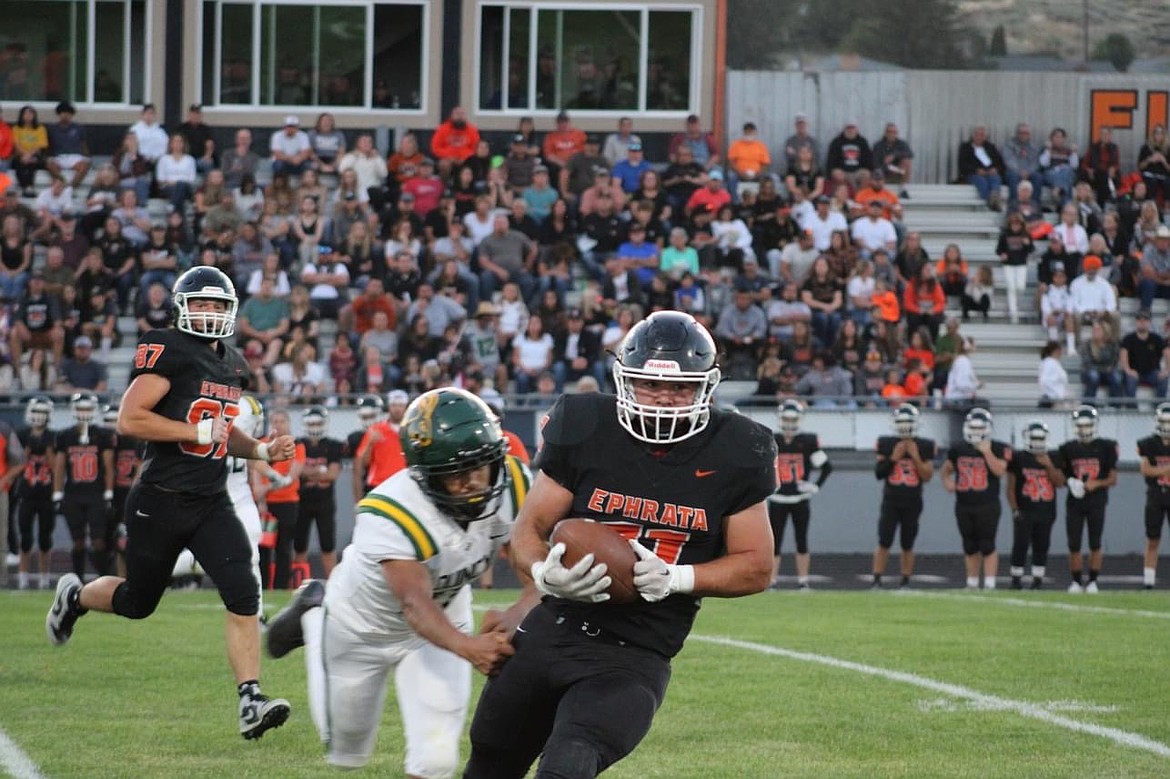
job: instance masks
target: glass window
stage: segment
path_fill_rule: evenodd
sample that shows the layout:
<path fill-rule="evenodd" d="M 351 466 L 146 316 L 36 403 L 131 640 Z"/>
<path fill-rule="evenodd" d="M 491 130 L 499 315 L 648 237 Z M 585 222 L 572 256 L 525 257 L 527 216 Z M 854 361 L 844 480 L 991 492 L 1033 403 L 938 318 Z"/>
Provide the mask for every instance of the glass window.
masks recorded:
<path fill-rule="evenodd" d="M 220 85 L 219 102 L 223 104 L 252 104 L 253 8 L 245 5 L 224 4 L 221 9 L 220 28 L 223 34 L 217 37 L 221 40 Z M 216 36 L 217 30 L 212 26 L 210 34 Z M 205 27 L 205 36 L 209 31 Z"/>
<path fill-rule="evenodd" d="M 628 111 L 640 109 L 690 111 L 694 10 L 662 11 L 632 8 L 598 10 L 515 7 L 499 4 L 481 6 L 479 93 L 480 109 L 559 109 Z M 530 34 L 535 23 L 535 45 Z"/>
<path fill-rule="evenodd" d="M 125 51 L 125 15 L 126 9 L 122 3 L 98 2 L 95 11 L 95 39 L 101 41 L 101 45 L 95 48 L 95 77 L 94 100 L 98 102 L 119 103 L 124 101 Z"/>
<path fill-rule="evenodd" d="M 139 105 L 148 102 L 145 79 L 148 70 L 146 41 L 147 37 L 146 7 L 145 0 L 135 0 L 130 5 L 131 15 L 130 34 L 131 38 L 130 53 L 130 86 L 129 103 Z"/>
<path fill-rule="evenodd" d="M 421 109 L 424 28 L 424 8 L 420 5 L 377 4 L 374 9 L 373 74 L 374 90 L 372 105 L 377 108 Z"/>
<path fill-rule="evenodd" d="M 0 27 L 0 100 L 22 101 L 37 100 L 55 101 L 66 99 L 77 102 L 88 101 L 89 85 L 87 81 L 88 3 L 82 1 L 40 2 L 29 0 L 3 0 L 3 23 Z M 116 70 L 117 78 L 121 79 L 122 67 L 119 63 Z"/>
<path fill-rule="evenodd" d="M 646 87 L 646 108 L 652 110 L 686 110 L 690 103 L 690 89 L 692 74 L 691 51 L 693 14 L 686 12 L 656 12 L 649 13 L 648 56 Z"/>

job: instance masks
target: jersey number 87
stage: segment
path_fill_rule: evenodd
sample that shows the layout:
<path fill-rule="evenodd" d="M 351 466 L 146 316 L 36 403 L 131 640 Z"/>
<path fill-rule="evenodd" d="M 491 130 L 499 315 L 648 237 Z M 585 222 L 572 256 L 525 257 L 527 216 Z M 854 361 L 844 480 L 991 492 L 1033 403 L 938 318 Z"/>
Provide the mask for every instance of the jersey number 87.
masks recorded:
<path fill-rule="evenodd" d="M 229 435 L 233 420 L 239 413 L 238 404 L 231 402 L 226 402 L 202 397 L 195 400 L 189 408 L 187 415 L 187 422 L 195 426 L 205 419 L 223 416 L 227 419 Z M 179 447 L 182 452 L 189 455 L 200 457 L 210 457 L 214 459 L 221 459 L 225 457 L 227 452 L 227 441 L 220 443 L 201 444 L 186 442 L 179 443 Z"/>

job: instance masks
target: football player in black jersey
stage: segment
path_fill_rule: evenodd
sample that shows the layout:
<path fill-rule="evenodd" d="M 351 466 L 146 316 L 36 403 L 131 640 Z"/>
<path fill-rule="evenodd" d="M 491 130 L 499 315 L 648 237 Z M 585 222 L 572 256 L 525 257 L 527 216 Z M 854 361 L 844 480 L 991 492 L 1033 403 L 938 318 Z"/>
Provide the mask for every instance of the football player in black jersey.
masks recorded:
<path fill-rule="evenodd" d="M 360 424 L 360 428 L 349 433 L 345 443 L 344 458 L 351 460 L 353 468 L 351 486 L 354 504 L 358 502 L 365 496 L 367 488 L 365 477 L 365 463 L 356 454 L 360 444 L 369 429 L 385 417 L 385 405 L 383 400 L 378 394 L 367 394 L 359 397 L 357 401 L 357 415 Z"/>
<path fill-rule="evenodd" d="M 1000 479 L 1005 475 L 1012 458 L 1012 450 L 1007 444 L 992 439 L 992 416 L 986 409 L 976 408 L 967 413 L 962 428 L 963 440 L 951 446 L 942 467 L 942 482 L 945 490 L 956 494 L 955 514 L 964 549 L 967 589 L 978 589 L 980 585 L 980 571 L 982 567 L 984 589 L 995 590 L 998 563 L 996 536 L 1000 512 Z"/>
<path fill-rule="evenodd" d="M 18 516 L 21 555 L 18 578 L 20 589 L 30 587 L 30 573 L 34 539 L 33 527 L 36 523 L 36 546 L 38 553 L 39 588 L 48 589 L 50 582 L 50 560 L 56 516 L 52 499 L 53 479 L 53 466 L 55 459 L 55 435 L 48 428 L 54 404 L 48 397 L 33 397 L 27 402 L 24 419 L 26 427 L 18 433 L 25 455 L 25 465 L 17 482 Z"/>
<path fill-rule="evenodd" d="M 539 754 L 538 777 L 593 777 L 632 751 L 649 729 L 664 696 L 673 658 L 690 632 L 702 596 L 735 597 L 763 591 L 771 581 L 772 541 L 765 502 L 775 487 L 775 445 L 771 431 L 745 417 L 713 408 L 710 401 L 719 378 L 714 340 L 689 314 L 660 310 L 634 326 L 618 347 L 613 373 L 618 396 L 596 393 L 562 395 L 545 420 L 537 475 L 518 518 L 512 538 L 512 561 L 520 576 L 545 597 L 514 627 L 531 600 L 527 598 L 485 624 L 486 629 L 515 631 L 516 654 L 485 687 L 471 727 L 472 751 L 464 779 L 521 779 Z M 631 541 L 638 556 L 633 578 L 641 598 L 629 604 L 606 604 L 610 579 L 590 554 L 569 569 L 560 562 L 566 547 L 547 543 L 556 522 L 568 517 L 587 517 L 607 524 Z"/>
<path fill-rule="evenodd" d="M 1039 589 L 1043 586 L 1052 528 L 1056 518 L 1056 489 L 1065 485 L 1065 477 L 1059 466 L 1059 454 L 1048 450 L 1049 430 L 1043 422 L 1033 421 L 1024 430 L 1024 448 L 1016 451 L 1009 465 L 1006 483 L 1007 497 L 1013 518 L 1013 544 L 1010 563 L 1011 587 L 1017 590 L 1022 589 L 1028 550 L 1032 549 L 1031 589 Z"/>
<path fill-rule="evenodd" d="M 1156 571 L 1163 523 L 1170 520 L 1170 403 L 1161 403 L 1155 411 L 1155 433 L 1138 441 L 1137 447 L 1140 460 L 1140 470 L 1147 483 L 1147 492 L 1145 510 L 1145 526 L 1146 542 L 1143 573 L 1143 588 L 1153 589 L 1156 582 Z"/>
<path fill-rule="evenodd" d="M 326 436 L 329 414 L 325 406 L 313 405 L 302 413 L 302 424 L 305 435 L 297 441 L 305 446 L 306 456 L 300 479 L 300 505 L 294 537 L 294 567 L 301 566 L 307 571 L 302 579 L 308 579 L 308 551 L 310 534 L 315 523 L 322 556 L 325 578 L 329 576 L 336 564 L 336 507 L 334 485 L 340 473 L 343 442 Z"/>
<path fill-rule="evenodd" d="M 775 463 L 777 489 L 767 502 L 768 515 L 774 538 L 774 558 L 772 588 L 778 587 L 781 545 L 788 517 L 792 517 L 796 550 L 796 564 L 799 590 L 809 590 L 810 559 L 807 539 L 811 514 L 809 501 L 829 477 L 832 467 L 815 434 L 800 432 L 805 407 L 798 401 L 790 399 L 781 403 L 778 414 L 780 431 L 774 435 L 778 451 Z M 817 481 L 812 482 L 808 478 L 814 468 L 819 470 Z"/>
<path fill-rule="evenodd" d="M 917 436 L 920 413 L 917 407 L 910 403 L 902 403 L 894 412 L 892 418 L 895 436 L 879 436 L 876 446 L 875 477 L 884 482 L 878 522 L 878 543 L 874 553 L 871 588 L 880 588 L 895 534 L 900 529 L 900 564 L 901 576 L 900 587 L 909 587 L 914 567 L 914 545 L 919 529 L 919 522 L 923 507 L 923 487 L 933 476 L 937 448 L 934 440 Z"/>
<path fill-rule="evenodd" d="M 1069 549 L 1069 563 L 1072 580 L 1068 589 L 1069 593 L 1098 593 L 1098 578 L 1103 557 L 1101 546 L 1109 489 L 1117 483 L 1118 445 L 1115 441 L 1098 437 L 1098 412 L 1093 406 L 1081 405 L 1071 413 L 1076 437 L 1060 445 L 1059 452 L 1068 488 L 1066 503 L 1066 519 Z M 1089 548 L 1089 581 L 1084 582 L 1081 546 L 1087 528 Z"/>
<path fill-rule="evenodd" d="M 115 435 L 114 460 L 114 487 L 113 502 L 108 524 L 110 536 L 108 543 L 115 556 L 118 575 L 125 576 L 125 556 L 126 529 L 124 511 L 130 488 L 137 477 L 142 461 L 142 443 L 132 436 L 116 435 L 118 408 L 108 404 L 103 410 L 102 424 Z"/>
<path fill-rule="evenodd" d="M 232 282 L 222 271 L 210 266 L 198 266 L 183 273 L 175 282 L 172 298 L 175 311 L 175 328 L 149 331 L 141 337 L 134 358 L 130 386 L 122 398 L 117 425 L 118 433 L 146 440 L 146 453 L 138 482 L 131 488 L 125 510 L 128 521 L 127 578 L 105 576 L 85 585 L 72 573 L 61 578 L 45 627 L 52 644 L 59 646 L 69 642 L 77 619 L 92 609 L 134 619 L 148 618 L 167 589 L 178 553 L 187 546 L 218 588 L 227 611 L 225 632 L 228 658 L 237 683 L 240 734 L 250 740 L 285 722 L 290 711 L 287 701 L 267 698 L 260 691 L 259 577 L 253 563 L 249 540 L 226 492 L 226 455 L 271 461 L 290 458 L 296 444 L 290 435 L 263 444 L 232 425 L 249 367 L 240 354 L 225 342 L 234 332 L 238 302 Z"/>
<path fill-rule="evenodd" d="M 86 540 L 88 535 L 91 564 L 101 577 L 112 572 L 113 556 L 109 546 L 108 514 L 113 500 L 114 468 L 114 433 L 98 425 L 99 398 L 89 393 L 75 393 L 69 403 L 75 426 L 59 431 L 56 436 L 53 503 L 60 506 L 72 538 L 72 570 L 79 578 L 84 576 L 86 564 Z"/>

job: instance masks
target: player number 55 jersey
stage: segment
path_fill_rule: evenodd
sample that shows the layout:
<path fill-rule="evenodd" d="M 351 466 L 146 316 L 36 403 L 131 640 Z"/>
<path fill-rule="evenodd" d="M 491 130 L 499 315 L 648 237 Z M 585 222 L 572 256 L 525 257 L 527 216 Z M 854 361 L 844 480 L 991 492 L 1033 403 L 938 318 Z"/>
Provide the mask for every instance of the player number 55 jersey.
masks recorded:
<path fill-rule="evenodd" d="M 510 539 L 513 525 L 531 483 L 531 474 L 519 460 L 509 455 L 504 461 L 509 485 L 495 514 L 465 526 L 444 514 L 427 498 L 408 471 L 400 471 L 366 495 L 358 505 L 352 543 L 343 551 L 342 560 L 329 580 L 325 602 L 330 614 L 355 632 L 395 641 L 421 640 L 403 617 L 401 604 L 390 591 L 380 564 L 392 560 L 416 560 L 422 562 L 430 573 L 435 601 L 444 608 L 464 587 L 478 579 L 493 563 L 503 545 Z"/>

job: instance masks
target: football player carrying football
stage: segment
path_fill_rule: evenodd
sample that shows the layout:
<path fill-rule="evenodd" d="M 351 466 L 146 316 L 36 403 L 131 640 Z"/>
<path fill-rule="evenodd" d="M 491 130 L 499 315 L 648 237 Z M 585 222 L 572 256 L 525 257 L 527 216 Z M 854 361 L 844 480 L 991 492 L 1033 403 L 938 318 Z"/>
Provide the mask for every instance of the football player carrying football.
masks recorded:
<path fill-rule="evenodd" d="M 762 591 L 771 583 L 773 541 L 765 501 L 774 490 L 776 446 L 769 429 L 741 415 L 714 408 L 710 400 L 720 377 L 714 340 L 691 316 L 677 311 L 657 311 L 633 327 L 618 347 L 613 373 L 618 396 L 596 393 L 562 395 L 546 418 L 534 485 L 517 521 L 511 544 L 513 566 L 546 597 L 515 626 L 520 608 L 496 621 L 491 628 L 514 632 L 516 653 L 485 686 L 471 726 L 472 751 L 464 779 L 521 779 L 539 755 L 538 777 L 593 777 L 629 754 L 647 733 L 666 692 L 672 658 L 683 647 L 703 596 L 734 597 Z M 564 544 L 548 545 L 555 523 L 571 516 L 605 522 L 629 540 L 638 556 L 632 577 L 641 599 L 627 605 L 605 603 L 610 582 L 605 566 L 587 555 L 570 569 L 563 565 Z"/>
<path fill-rule="evenodd" d="M 61 578 L 45 625 L 51 643 L 60 647 L 70 640 L 77 619 L 91 610 L 114 613 L 129 619 L 144 619 L 154 611 L 169 583 L 176 558 L 186 546 L 217 586 L 227 612 L 225 632 L 228 658 L 237 684 L 240 734 L 251 740 L 288 720 L 288 701 L 265 697 L 259 689 L 260 653 L 259 620 L 260 587 L 250 541 L 234 510 L 225 486 L 227 456 L 276 461 L 290 458 L 296 445 L 289 435 L 264 444 L 232 425 L 249 368 L 241 355 L 224 341 L 234 334 L 238 301 L 231 279 L 212 266 L 198 266 L 183 273 L 173 286 L 174 328 L 150 330 L 141 337 L 135 354 L 130 385 L 119 408 L 118 433 L 146 440 L 146 455 L 138 482 L 131 488 L 125 510 L 128 522 L 127 577 L 104 576 L 84 585 L 74 573 Z"/>
<path fill-rule="evenodd" d="M 327 749 L 327 762 L 350 769 L 366 765 L 373 751 L 385 701 L 388 676 L 393 672 L 406 737 L 405 775 L 437 779 L 453 776 L 458 766 L 459 747 L 471 690 L 471 666 L 485 674 L 494 673 L 513 650 L 506 635 L 498 631 L 472 635 L 471 584 L 483 574 L 511 534 L 514 519 L 530 485 L 526 467 L 506 452 L 507 444 L 491 411 L 483 401 L 463 389 L 445 388 L 424 393 L 407 408 L 399 434 L 408 467 L 376 487 L 358 504 L 353 539 L 326 585 L 313 579 L 299 590 L 290 605 L 269 623 L 267 642 L 270 654 L 277 658 L 304 644 L 311 713 Z"/>

